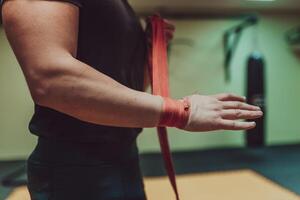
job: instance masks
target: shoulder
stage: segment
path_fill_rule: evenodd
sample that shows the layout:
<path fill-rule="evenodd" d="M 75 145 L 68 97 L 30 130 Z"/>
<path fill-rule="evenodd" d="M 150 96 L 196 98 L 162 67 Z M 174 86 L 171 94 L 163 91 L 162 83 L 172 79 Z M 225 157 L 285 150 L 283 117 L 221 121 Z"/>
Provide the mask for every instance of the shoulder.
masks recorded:
<path fill-rule="evenodd" d="M 73 4 L 79 7 L 82 7 L 83 5 L 83 0 L 51 0 L 53 1 L 64 2 Z M 2 6 L 2 4 L 7 0 L 0 0 L 0 6 Z M 44 0 L 39 0 L 42 1 L 46 1 Z"/>

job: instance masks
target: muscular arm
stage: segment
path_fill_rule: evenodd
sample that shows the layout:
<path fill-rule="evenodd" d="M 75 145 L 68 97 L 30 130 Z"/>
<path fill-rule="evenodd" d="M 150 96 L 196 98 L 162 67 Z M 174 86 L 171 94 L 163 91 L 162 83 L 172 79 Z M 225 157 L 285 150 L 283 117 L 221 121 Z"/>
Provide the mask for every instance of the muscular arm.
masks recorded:
<path fill-rule="evenodd" d="M 161 97 L 142 92 L 136 91 L 120 84 L 111 78 L 81 62 L 75 58 L 77 45 L 78 23 L 78 18 L 79 12 L 77 7 L 71 4 L 53 1 L 12 0 L 8 0 L 4 3 L 2 12 L 3 18 L 3 23 L 8 39 L 21 66 L 30 90 L 33 99 L 37 104 L 51 108 L 88 122 L 105 125 L 131 127 L 152 127 L 157 125 L 160 116 L 162 100 Z"/>

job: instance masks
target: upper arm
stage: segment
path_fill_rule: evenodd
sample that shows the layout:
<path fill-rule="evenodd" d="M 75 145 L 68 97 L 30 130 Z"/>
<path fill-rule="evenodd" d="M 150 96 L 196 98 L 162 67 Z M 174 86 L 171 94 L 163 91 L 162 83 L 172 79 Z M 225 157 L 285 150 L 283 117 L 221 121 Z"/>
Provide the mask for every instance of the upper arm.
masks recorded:
<path fill-rule="evenodd" d="M 79 9 L 73 4 L 63 2 L 38 0 L 6 0 L 3 5 L 2 10 L 3 25 L 8 39 L 19 62 L 25 75 L 27 81 L 30 87 L 36 81 L 41 78 L 41 74 L 46 74 L 43 72 L 47 72 L 49 66 L 55 66 L 50 63 L 58 60 L 63 60 L 64 57 L 69 56 L 76 57 L 77 43 Z"/>

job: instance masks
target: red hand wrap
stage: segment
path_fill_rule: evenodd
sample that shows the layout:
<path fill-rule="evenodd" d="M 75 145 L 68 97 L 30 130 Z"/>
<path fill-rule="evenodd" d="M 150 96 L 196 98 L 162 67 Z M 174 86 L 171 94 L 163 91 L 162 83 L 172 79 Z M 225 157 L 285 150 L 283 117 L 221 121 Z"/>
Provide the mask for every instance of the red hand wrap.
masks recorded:
<path fill-rule="evenodd" d="M 156 15 L 149 18 L 149 26 L 151 31 L 150 38 L 151 43 L 149 51 L 149 71 L 152 89 L 152 93 L 155 95 L 159 95 L 165 97 L 169 96 L 168 69 L 167 54 L 167 50 L 165 32 L 165 23 L 163 19 Z M 161 126 L 157 128 L 159 140 L 166 169 L 168 176 L 176 197 L 176 200 L 180 200 L 176 182 L 175 171 L 170 150 L 167 133 L 166 127 L 161 127 L 167 125 L 181 126 L 184 124 L 187 117 L 182 117 L 187 114 L 182 114 L 184 109 L 180 109 L 181 105 L 184 105 L 173 100 L 165 98 L 164 105 L 164 110 L 162 115 L 160 124 Z"/>
<path fill-rule="evenodd" d="M 170 98 L 166 97 L 163 97 L 164 100 L 162 112 L 160 119 L 159 126 L 161 127 L 168 126 L 166 127 L 171 127 L 184 128 L 186 125 L 188 121 L 190 112 L 190 105 L 189 100 L 185 98 L 180 100 L 174 100 Z"/>

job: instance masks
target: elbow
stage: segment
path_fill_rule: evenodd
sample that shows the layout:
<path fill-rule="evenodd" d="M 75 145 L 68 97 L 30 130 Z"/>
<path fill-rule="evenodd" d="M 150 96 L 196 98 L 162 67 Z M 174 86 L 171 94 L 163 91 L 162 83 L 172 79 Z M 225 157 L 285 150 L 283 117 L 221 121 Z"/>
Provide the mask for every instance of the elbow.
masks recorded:
<path fill-rule="evenodd" d="M 46 62 L 40 65 L 36 64 L 35 65 L 31 65 L 30 70 L 27 74 L 27 78 L 31 96 L 34 102 L 35 103 L 42 106 L 49 107 L 53 104 L 56 99 L 57 93 L 60 89 L 66 82 L 70 82 L 73 77 L 72 72 L 70 66 L 74 61 L 66 58 L 61 62 L 58 60 L 50 62 Z"/>
<path fill-rule="evenodd" d="M 49 88 L 49 84 L 50 80 L 47 77 L 39 75 L 35 72 L 34 78 L 31 78 L 28 84 L 29 86 L 30 93 L 33 101 L 35 102 L 33 103 L 43 106 L 48 106 L 48 99 L 50 99 Z"/>
<path fill-rule="evenodd" d="M 49 105 L 47 99 L 51 99 L 49 97 L 49 91 L 45 83 L 43 83 L 47 81 L 41 81 L 34 84 L 35 85 L 30 86 L 30 91 L 32 99 L 33 100 L 35 104 L 37 104 L 41 106 L 45 106 L 48 107 Z"/>

